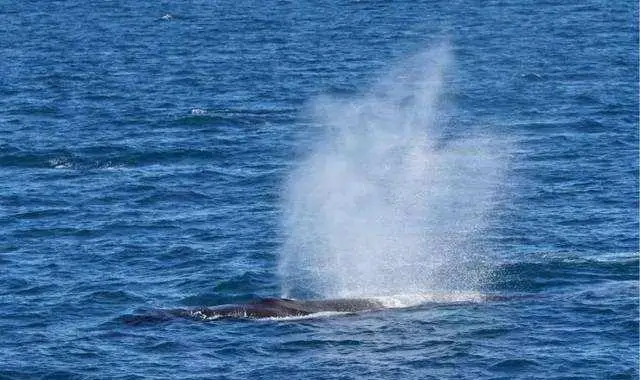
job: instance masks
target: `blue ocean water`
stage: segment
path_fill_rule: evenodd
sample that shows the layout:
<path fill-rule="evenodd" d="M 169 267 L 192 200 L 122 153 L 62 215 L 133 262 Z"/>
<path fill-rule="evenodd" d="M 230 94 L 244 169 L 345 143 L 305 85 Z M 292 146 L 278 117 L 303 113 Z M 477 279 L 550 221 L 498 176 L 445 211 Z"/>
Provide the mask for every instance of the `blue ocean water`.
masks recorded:
<path fill-rule="evenodd" d="M 0 297 L 0 379 L 278 378 L 359 379 L 527 378 L 634 379 L 638 377 L 638 205 L 638 3 L 595 0 L 580 3 L 500 1 L 477 3 L 452 1 L 222 2 L 201 1 L 141 3 L 127 0 L 93 3 L 73 1 L 0 2 Z M 132 326 L 122 322 L 124 316 L 157 309 L 224 304 L 283 295 L 281 260 L 289 233 L 286 229 L 288 183 L 322 138 L 322 120 L 309 110 L 322 99 L 358 103 L 378 80 L 404 60 L 444 44 L 450 52 L 438 97 L 437 142 L 446 145 L 471 133 L 491 141 L 490 152 L 502 163 L 490 209 L 483 210 L 482 227 L 471 242 L 438 258 L 459 269 L 447 272 L 453 277 L 476 270 L 489 274 L 465 290 L 507 297 L 499 302 L 430 303 L 375 312 L 289 320 L 180 320 Z M 452 206 L 461 196 L 456 187 L 438 197 Z M 432 224 L 424 220 L 410 228 L 427 230 Z M 473 248 L 473 266 L 463 262 Z M 456 172 L 455 160 L 445 169 Z M 452 207 L 441 212 L 458 216 Z M 297 285 L 304 292 L 304 277 Z"/>

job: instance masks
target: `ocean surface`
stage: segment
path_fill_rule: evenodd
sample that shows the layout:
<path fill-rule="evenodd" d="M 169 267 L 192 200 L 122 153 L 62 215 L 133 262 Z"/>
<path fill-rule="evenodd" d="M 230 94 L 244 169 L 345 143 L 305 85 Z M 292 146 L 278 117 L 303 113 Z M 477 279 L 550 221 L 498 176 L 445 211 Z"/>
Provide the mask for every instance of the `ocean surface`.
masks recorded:
<path fill-rule="evenodd" d="M 1 379 L 637 379 L 639 375 L 638 3 L 633 1 L 529 2 L 512 0 L 481 2 L 441 1 L 236 1 L 143 2 L 127 0 L 94 2 L 68 1 L 0 1 L 0 368 Z M 319 314 L 302 318 L 232 319 L 182 318 L 144 323 L 126 322 L 159 310 L 249 302 L 265 297 L 326 298 L 386 296 L 389 308 L 373 312 Z"/>

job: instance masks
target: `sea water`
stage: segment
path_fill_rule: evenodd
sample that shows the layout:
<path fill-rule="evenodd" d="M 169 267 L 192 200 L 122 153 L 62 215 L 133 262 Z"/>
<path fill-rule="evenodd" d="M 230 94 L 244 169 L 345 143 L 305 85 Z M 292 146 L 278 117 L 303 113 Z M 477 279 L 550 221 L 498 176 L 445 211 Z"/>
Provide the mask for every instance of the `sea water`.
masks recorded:
<path fill-rule="evenodd" d="M 0 379 L 280 378 L 355 379 L 638 378 L 638 7 L 636 3 L 591 1 L 574 4 L 511 1 L 478 3 L 410 1 L 266 2 L 3 2 L 0 10 Z M 389 310 L 280 320 L 177 320 L 131 326 L 121 317 L 150 310 L 236 303 L 274 296 L 313 297 L 371 296 L 384 301 Z"/>

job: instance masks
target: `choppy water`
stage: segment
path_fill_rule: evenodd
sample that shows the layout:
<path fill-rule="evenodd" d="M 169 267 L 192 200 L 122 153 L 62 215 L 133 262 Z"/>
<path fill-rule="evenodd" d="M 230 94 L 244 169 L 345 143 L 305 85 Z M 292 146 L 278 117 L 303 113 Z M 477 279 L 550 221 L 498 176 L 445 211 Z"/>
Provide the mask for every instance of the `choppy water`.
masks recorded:
<path fill-rule="evenodd" d="M 79 2 L 4 2 L 0 4 L 0 354 L 0 378 L 307 378 L 602 378 L 633 379 L 638 377 L 638 7 L 636 3 L 590 1 L 575 5 L 546 2 L 412 2 L 343 1 L 330 3 L 244 2 L 139 3 L 127 0 L 94 4 Z M 444 42 L 452 54 L 439 93 L 438 142 L 456 141 L 470 134 L 488 139 L 503 167 L 490 208 L 470 242 L 439 258 L 449 268 L 431 280 L 477 271 L 484 274 L 467 289 L 487 294 L 527 296 L 492 302 L 434 302 L 376 312 L 290 320 L 175 321 L 134 327 L 121 322 L 123 316 L 146 310 L 240 302 L 283 293 L 280 258 L 288 235 L 285 226 L 287 184 L 321 138 L 322 122 L 309 109 L 321 99 L 360 99 L 397 63 Z M 447 204 L 462 194 L 453 188 Z"/>

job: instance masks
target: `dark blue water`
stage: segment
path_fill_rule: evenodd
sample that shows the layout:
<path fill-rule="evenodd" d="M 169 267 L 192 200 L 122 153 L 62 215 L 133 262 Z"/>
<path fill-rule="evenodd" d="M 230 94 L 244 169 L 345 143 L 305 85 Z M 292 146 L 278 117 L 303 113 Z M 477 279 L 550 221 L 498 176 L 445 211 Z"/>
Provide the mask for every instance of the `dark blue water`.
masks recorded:
<path fill-rule="evenodd" d="M 593 0 L 572 6 L 554 2 L 399 2 L 357 1 L 321 2 L 137 2 L 127 0 L 92 3 L 73 1 L 0 2 L 0 344 L 0 379 L 278 378 L 555 378 L 634 379 L 638 377 L 638 8 L 635 2 Z M 280 295 L 279 259 L 285 239 L 282 199 L 289 176 L 318 140 L 320 123 L 309 114 L 309 104 L 322 97 L 358 99 L 394 64 L 444 41 L 452 56 L 439 97 L 447 104 L 438 120 L 443 136 L 454 139 L 472 130 L 495 141 L 504 169 L 492 207 L 472 245 L 483 252 L 482 270 L 490 273 L 472 292 L 527 296 L 496 302 L 433 303 L 385 311 L 294 320 L 173 321 L 132 326 L 122 322 L 123 316 L 155 309 L 223 304 Z"/>

